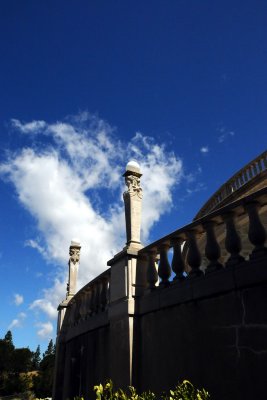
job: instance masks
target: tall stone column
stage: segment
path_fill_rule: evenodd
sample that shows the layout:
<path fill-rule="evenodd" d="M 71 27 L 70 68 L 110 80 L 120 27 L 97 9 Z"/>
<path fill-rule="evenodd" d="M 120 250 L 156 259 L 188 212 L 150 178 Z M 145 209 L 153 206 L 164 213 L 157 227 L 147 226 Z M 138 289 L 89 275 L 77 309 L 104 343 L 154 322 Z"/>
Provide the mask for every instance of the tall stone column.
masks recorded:
<path fill-rule="evenodd" d="M 81 247 L 79 242 L 77 239 L 73 239 L 70 246 L 69 251 L 69 260 L 68 264 L 69 268 L 69 274 L 67 286 L 66 299 L 61 302 L 58 307 L 57 335 L 56 342 L 56 354 L 54 374 L 53 391 L 53 400 L 62 400 L 63 396 L 64 370 L 63 366 L 65 365 L 66 359 L 66 347 L 64 338 L 65 334 L 63 324 L 66 311 L 69 302 L 76 292 L 78 270 L 80 258 L 80 251 Z"/>
<path fill-rule="evenodd" d="M 141 245 L 140 237 L 141 227 L 142 196 L 142 189 L 140 183 L 141 173 L 139 164 L 135 161 L 130 161 L 126 167 L 126 171 L 123 176 L 125 177 L 125 182 L 128 188 L 128 190 L 124 192 L 123 196 L 125 205 L 126 234 L 127 240 L 126 244 L 127 248 L 140 249 Z"/>
<path fill-rule="evenodd" d="M 135 311 L 135 299 L 143 293 L 146 287 L 146 265 L 142 265 L 142 260 L 138 255 L 138 251 L 143 247 L 140 240 L 142 201 L 142 191 L 140 180 L 142 175 L 138 163 L 134 161 L 131 161 L 127 164 L 124 176 L 127 189 L 124 194 L 126 230 L 126 245 L 123 250 L 116 255 L 108 263 L 111 267 L 110 292 L 110 303 L 108 311 L 110 326 L 109 336 L 110 344 L 109 361 L 110 375 L 116 386 L 127 388 L 126 387 L 133 384 L 134 347 L 136 346 L 134 332 L 136 328 Z"/>

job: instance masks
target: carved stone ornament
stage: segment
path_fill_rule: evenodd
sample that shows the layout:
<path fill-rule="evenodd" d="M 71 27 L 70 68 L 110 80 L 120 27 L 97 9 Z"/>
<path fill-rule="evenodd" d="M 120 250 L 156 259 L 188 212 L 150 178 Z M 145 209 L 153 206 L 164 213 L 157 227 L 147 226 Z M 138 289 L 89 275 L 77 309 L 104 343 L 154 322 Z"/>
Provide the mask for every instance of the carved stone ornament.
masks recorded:
<path fill-rule="evenodd" d="M 80 257 L 80 248 L 76 247 L 70 247 L 69 253 L 70 257 L 70 262 L 74 264 L 75 265 L 78 261 L 79 263 Z"/>
<path fill-rule="evenodd" d="M 142 189 L 140 185 L 140 179 L 138 176 L 134 175 L 127 175 L 125 178 L 125 182 L 128 188 L 128 191 L 124 193 L 125 195 L 128 194 L 131 196 L 135 196 L 136 194 L 141 200 L 142 198 Z"/>

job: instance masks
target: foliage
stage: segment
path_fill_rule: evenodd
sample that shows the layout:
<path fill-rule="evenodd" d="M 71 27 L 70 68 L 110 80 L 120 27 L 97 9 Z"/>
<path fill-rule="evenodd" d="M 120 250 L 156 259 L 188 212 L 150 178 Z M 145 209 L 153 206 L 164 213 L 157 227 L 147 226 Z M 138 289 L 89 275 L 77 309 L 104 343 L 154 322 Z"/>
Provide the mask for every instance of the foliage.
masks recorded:
<path fill-rule="evenodd" d="M 14 373 L 10 373 L 7 380 L 6 380 L 4 389 L 6 393 L 6 394 L 15 393 L 23 393 L 29 391 L 30 391 L 32 383 L 30 377 L 26 374 Z"/>
<path fill-rule="evenodd" d="M 30 398 L 30 391 L 34 390 L 35 394 L 41 397 L 51 397 L 52 391 L 53 372 L 55 359 L 55 347 L 52 340 L 49 343 L 47 349 L 43 355 L 42 361 L 40 355 L 40 347 L 39 345 L 34 353 L 28 348 L 15 348 L 11 331 L 8 331 L 3 339 L 0 339 L 0 395 L 9 395 L 19 393 L 25 393 L 25 400 Z"/>
<path fill-rule="evenodd" d="M 7 342 L 13 346 L 15 345 L 13 345 L 13 341 L 12 332 L 9 330 L 8 330 L 4 338 L 5 342 Z"/>
<path fill-rule="evenodd" d="M 38 345 L 36 350 L 33 354 L 32 359 L 32 369 L 35 370 L 39 370 L 41 359 L 40 355 L 41 353 L 40 349 L 40 345 Z"/>
<path fill-rule="evenodd" d="M 208 393 L 205 389 L 201 389 L 201 390 L 195 388 L 188 380 L 184 380 L 182 383 L 177 385 L 174 390 L 170 390 L 170 396 L 166 396 L 166 400 L 205 400 L 210 398 L 210 397 Z"/>
<path fill-rule="evenodd" d="M 31 370 L 32 368 L 32 358 L 33 354 L 30 350 L 29 348 L 17 348 L 19 349 L 14 349 L 12 356 L 12 371 L 15 372 L 27 372 Z"/>
<path fill-rule="evenodd" d="M 155 394 L 151 391 L 145 392 L 139 395 L 134 387 L 130 386 L 129 385 L 128 392 L 123 391 L 122 389 L 114 390 L 113 384 L 111 380 L 108 380 L 105 385 L 100 384 L 100 385 L 94 387 L 96 394 L 96 400 L 156 400 L 157 398 Z M 177 385 L 174 390 L 170 390 L 169 393 L 166 393 L 161 396 L 160 400 L 206 400 L 210 399 L 209 393 L 204 389 L 199 390 L 194 387 L 193 384 L 186 380 L 185 379 L 182 383 Z M 83 400 L 83 398 L 76 397 L 74 400 Z"/>
<path fill-rule="evenodd" d="M 49 343 L 47 349 L 43 355 L 43 359 L 40 363 L 38 375 L 33 377 L 33 388 L 35 393 L 37 397 L 51 397 L 52 395 L 53 378 L 55 359 L 55 347 L 51 339 Z"/>

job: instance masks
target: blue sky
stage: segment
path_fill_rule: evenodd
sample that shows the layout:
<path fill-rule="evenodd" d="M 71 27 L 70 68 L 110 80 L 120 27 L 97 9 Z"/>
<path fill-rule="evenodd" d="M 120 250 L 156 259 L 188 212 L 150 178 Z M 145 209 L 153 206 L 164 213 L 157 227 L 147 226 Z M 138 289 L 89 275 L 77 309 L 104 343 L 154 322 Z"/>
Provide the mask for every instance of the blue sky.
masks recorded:
<path fill-rule="evenodd" d="M 10 0 L 0 4 L 0 143 L 0 176 L 1 226 L 0 239 L 1 303 L 0 338 L 11 327 L 16 345 L 35 349 L 39 343 L 45 348 L 49 339 L 55 335 L 55 305 L 64 297 L 69 244 L 72 237 L 81 237 L 82 251 L 79 284 L 83 285 L 88 280 L 105 269 L 107 260 L 124 245 L 122 193 L 124 189 L 121 175 L 128 160 L 133 157 L 142 164 L 144 197 L 143 242 L 147 243 L 191 221 L 205 200 L 237 170 L 266 149 L 267 93 L 267 3 L 263 1 L 199 1 L 195 0 L 151 1 L 62 1 Z M 101 240 L 106 243 L 105 250 L 96 244 Z"/>

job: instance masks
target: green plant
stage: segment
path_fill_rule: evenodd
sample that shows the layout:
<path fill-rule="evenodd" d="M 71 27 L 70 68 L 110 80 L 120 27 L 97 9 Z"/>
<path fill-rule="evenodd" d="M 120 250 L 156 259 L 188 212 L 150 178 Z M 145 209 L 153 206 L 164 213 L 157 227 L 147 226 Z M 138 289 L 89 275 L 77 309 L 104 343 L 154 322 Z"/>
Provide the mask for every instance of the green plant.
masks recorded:
<path fill-rule="evenodd" d="M 168 400 L 206 400 L 210 399 L 210 395 L 209 394 L 205 389 L 201 389 L 201 390 L 195 388 L 192 383 L 185 379 L 182 383 L 177 385 L 174 390 L 170 390 L 170 396 L 166 396 Z"/>
<path fill-rule="evenodd" d="M 152 391 L 144 392 L 139 395 L 134 387 L 129 386 L 127 393 L 121 389 L 114 391 L 113 382 L 109 379 L 104 385 L 100 384 L 94 387 L 96 394 L 96 400 L 156 400 L 156 396 Z M 182 381 L 184 382 L 178 384 L 175 388 L 167 393 L 163 394 L 159 400 L 206 400 L 210 399 L 209 393 L 204 389 L 198 389 L 193 386 L 194 385 L 187 380 Z M 83 400 L 83 398 L 76 398 L 73 400 Z"/>

